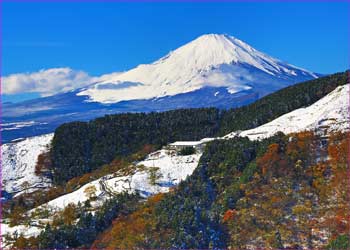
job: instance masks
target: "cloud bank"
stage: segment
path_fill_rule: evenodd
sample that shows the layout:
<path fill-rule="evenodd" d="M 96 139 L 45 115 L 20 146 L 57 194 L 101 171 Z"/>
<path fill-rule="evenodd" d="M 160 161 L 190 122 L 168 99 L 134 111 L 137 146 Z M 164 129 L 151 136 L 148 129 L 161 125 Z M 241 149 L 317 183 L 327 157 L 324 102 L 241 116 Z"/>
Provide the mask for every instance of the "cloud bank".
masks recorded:
<path fill-rule="evenodd" d="M 118 72 L 103 75 L 98 77 L 94 77 L 83 71 L 79 70 L 74 70 L 68 67 L 61 68 L 57 68 L 45 69 L 35 72 L 25 73 L 18 73 L 9 75 L 2 78 L 2 94 L 13 94 L 28 93 L 32 92 L 39 93 L 43 96 L 47 96 L 59 93 L 65 92 L 85 86 L 94 82 L 102 81 L 110 78 L 119 74 Z"/>

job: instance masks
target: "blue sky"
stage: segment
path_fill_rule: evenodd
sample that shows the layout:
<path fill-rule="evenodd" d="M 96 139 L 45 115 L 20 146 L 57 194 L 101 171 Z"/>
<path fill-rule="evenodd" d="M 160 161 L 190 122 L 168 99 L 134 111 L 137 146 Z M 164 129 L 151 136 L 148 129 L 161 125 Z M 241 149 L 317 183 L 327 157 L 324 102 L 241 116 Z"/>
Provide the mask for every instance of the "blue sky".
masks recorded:
<path fill-rule="evenodd" d="M 127 70 L 141 63 L 149 63 L 205 33 L 224 33 L 232 35 L 268 54 L 298 66 L 320 73 L 332 73 L 349 68 L 349 3 L 311 3 L 296 2 L 292 3 L 254 3 L 250 2 L 244 3 L 233 2 L 229 3 L 156 3 L 84 3 L 80 2 L 70 3 L 46 3 L 42 2 L 32 3 L 19 2 L 15 3 L 5 2 L 3 6 L 3 63 L 2 74 L 6 76 L 16 73 L 33 72 L 43 69 L 62 67 L 68 67 L 86 72 L 92 77 L 116 71 Z M 18 98 L 18 94 L 4 97 L 3 99 L 15 101 L 32 97 L 25 94 Z"/>

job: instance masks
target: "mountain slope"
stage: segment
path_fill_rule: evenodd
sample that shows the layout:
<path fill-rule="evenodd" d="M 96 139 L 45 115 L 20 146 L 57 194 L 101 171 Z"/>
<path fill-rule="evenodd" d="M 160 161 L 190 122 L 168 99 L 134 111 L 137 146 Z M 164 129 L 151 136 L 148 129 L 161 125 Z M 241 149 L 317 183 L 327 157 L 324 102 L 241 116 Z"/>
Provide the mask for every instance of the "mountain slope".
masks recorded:
<path fill-rule="evenodd" d="M 63 94 L 28 101 L 21 103 L 3 105 L 3 110 L 2 119 L 3 123 L 2 132 L 2 139 L 4 143 L 20 138 L 39 135 L 52 132 L 63 123 L 75 121 L 87 121 L 103 115 L 131 112 L 150 112 L 154 111 L 159 112 L 182 108 L 193 108 L 212 107 L 223 108 L 242 106 L 250 103 L 258 99 L 259 95 L 252 90 L 248 90 L 233 94 L 228 93 L 226 87 L 204 87 L 204 88 L 187 93 L 159 98 L 153 98 L 149 100 L 139 100 L 123 101 L 116 104 L 105 104 L 93 102 L 87 102 L 86 96 L 77 96 L 78 90 Z"/>
<path fill-rule="evenodd" d="M 311 133 L 299 133 L 292 136 L 279 135 L 271 138 L 253 142 L 245 138 L 237 138 L 229 140 L 215 141 L 208 146 L 193 174 L 178 186 L 175 190 L 159 197 L 157 204 L 149 204 L 150 198 L 145 206 L 126 216 L 119 216 L 114 219 L 112 226 L 98 237 L 93 245 L 93 249 L 136 248 L 157 248 L 168 249 L 172 248 L 191 249 L 225 248 L 254 249 L 348 249 L 350 242 L 348 234 L 350 213 L 348 196 L 349 182 L 345 177 L 349 170 L 348 160 L 349 148 L 349 134 L 338 133 L 331 135 L 326 144 L 321 144 L 321 138 Z M 341 236 L 343 244 L 332 243 Z M 330 243 L 338 246 L 329 248 Z"/>
<path fill-rule="evenodd" d="M 318 78 L 316 74 L 285 63 L 260 52 L 238 39 L 227 35 L 208 34 L 201 36 L 193 41 L 179 48 L 151 64 L 140 65 L 135 68 L 110 79 L 95 84 L 77 94 L 89 96 L 90 100 L 105 103 L 114 103 L 125 100 L 146 99 L 157 97 L 170 96 L 182 93 L 190 92 L 207 86 L 216 87 L 227 87 L 229 93 L 235 93 L 253 88 L 258 90 L 262 95 L 286 86 L 290 84 L 313 78 Z"/>
<path fill-rule="evenodd" d="M 24 192 L 32 192 L 38 189 L 49 187 L 51 183 L 50 179 L 45 177 L 35 175 L 35 167 L 39 154 L 47 151 L 52 139 L 53 134 L 48 134 L 40 136 L 28 138 L 22 141 L 14 143 L 5 144 L 1 146 L 2 174 L 2 190 L 3 190 L 14 195 L 18 195 Z"/>
<path fill-rule="evenodd" d="M 240 136 L 244 137 L 246 136 L 251 140 L 262 139 L 270 137 L 279 131 L 285 134 L 295 133 L 305 131 L 331 132 L 340 131 L 348 131 L 350 127 L 349 109 L 350 105 L 349 99 L 350 93 L 350 84 L 340 86 L 329 94 L 310 106 L 298 109 L 283 115 L 272 121 L 256 128 L 239 132 L 234 132 L 229 134 L 224 138 L 231 138 L 235 136 Z"/>
<path fill-rule="evenodd" d="M 124 192 L 128 192 L 132 193 L 137 191 L 141 196 L 146 198 L 155 194 L 169 192 L 169 188 L 176 186 L 188 176 L 192 174 L 193 170 L 196 168 L 202 153 L 198 153 L 191 155 L 183 156 L 177 155 L 173 155 L 173 152 L 166 150 L 159 150 L 147 156 L 147 158 L 137 163 L 135 167 L 135 171 L 131 171 L 128 175 L 119 173 L 117 172 L 103 177 L 88 183 L 73 192 L 63 195 L 40 206 L 35 208 L 31 212 L 44 207 L 49 207 L 54 210 L 62 210 L 69 204 L 74 204 L 83 203 L 90 198 L 88 194 L 85 190 L 89 187 L 93 186 L 96 188 L 95 194 L 98 199 L 92 203 L 93 208 L 100 206 L 102 201 L 110 198 L 111 194 L 115 194 Z M 151 171 L 155 168 L 157 169 L 156 173 L 158 178 L 152 184 L 151 177 Z"/>
<path fill-rule="evenodd" d="M 277 118 L 282 115 L 297 109 L 311 105 L 331 92 L 338 87 L 349 83 L 349 72 L 345 72 L 341 73 L 338 73 L 312 80 L 290 86 L 282 89 L 260 99 L 251 104 L 235 109 L 225 110 L 221 122 L 220 135 L 223 136 L 233 131 L 242 130 L 246 130 L 254 128 L 269 122 Z"/>

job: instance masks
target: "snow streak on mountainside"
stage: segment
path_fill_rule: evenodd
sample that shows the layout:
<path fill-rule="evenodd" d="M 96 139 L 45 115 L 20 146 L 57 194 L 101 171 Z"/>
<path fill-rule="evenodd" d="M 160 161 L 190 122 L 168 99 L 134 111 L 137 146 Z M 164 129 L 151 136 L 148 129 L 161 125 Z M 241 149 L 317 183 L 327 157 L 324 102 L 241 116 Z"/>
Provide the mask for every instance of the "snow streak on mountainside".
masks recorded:
<path fill-rule="evenodd" d="M 127 100 L 146 99 L 157 97 L 170 96 L 182 93 L 185 93 L 209 86 L 214 87 L 227 87 L 228 93 L 233 93 L 254 88 L 263 95 L 286 86 L 290 84 L 318 77 L 313 73 L 308 71 L 283 62 L 256 50 L 242 41 L 231 36 L 225 35 L 209 34 L 201 36 L 193 41 L 179 48 L 151 64 L 144 64 L 104 81 L 100 82 L 82 90 L 77 95 L 85 95 L 89 97 L 91 101 L 106 103 L 114 103 Z"/>
<path fill-rule="evenodd" d="M 324 97 L 315 103 L 305 108 L 301 108 L 281 116 L 278 118 L 268 123 L 253 129 L 240 132 L 232 132 L 223 138 L 230 138 L 236 136 L 246 136 L 251 140 L 264 139 L 272 136 L 276 133 L 280 131 L 286 134 L 304 131 L 332 132 L 337 131 L 348 131 L 350 128 L 350 122 L 349 111 L 350 103 L 349 99 L 350 93 L 350 84 L 340 86 Z"/>
<path fill-rule="evenodd" d="M 5 144 L 1 146 L 2 174 L 2 190 L 14 194 L 19 194 L 23 192 L 31 192 L 40 188 L 44 188 L 50 186 L 51 181 L 48 178 L 36 176 L 35 171 L 35 167 L 37 160 L 39 154 L 48 150 L 48 147 L 53 136 L 53 134 L 47 134 L 45 135 L 28 138 L 19 142 Z"/>

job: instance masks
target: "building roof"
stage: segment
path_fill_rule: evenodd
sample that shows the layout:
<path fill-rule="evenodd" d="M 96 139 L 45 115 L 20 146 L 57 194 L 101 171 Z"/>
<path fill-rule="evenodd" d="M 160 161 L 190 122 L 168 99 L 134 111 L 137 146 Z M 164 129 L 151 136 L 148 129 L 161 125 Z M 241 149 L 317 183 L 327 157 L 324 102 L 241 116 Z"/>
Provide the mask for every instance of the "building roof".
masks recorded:
<path fill-rule="evenodd" d="M 211 141 L 216 140 L 216 138 L 204 138 L 200 140 L 202 143 L 210 142 Z"/>
<path fill-rule="evenodd" d="M 195 146 L 199 145 L 203 143 L 202 141 L 177 141 L 168 145 L 173 146 Z"/>

